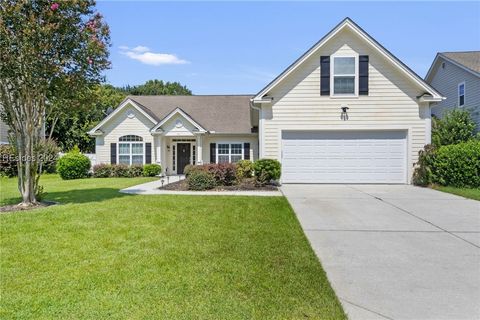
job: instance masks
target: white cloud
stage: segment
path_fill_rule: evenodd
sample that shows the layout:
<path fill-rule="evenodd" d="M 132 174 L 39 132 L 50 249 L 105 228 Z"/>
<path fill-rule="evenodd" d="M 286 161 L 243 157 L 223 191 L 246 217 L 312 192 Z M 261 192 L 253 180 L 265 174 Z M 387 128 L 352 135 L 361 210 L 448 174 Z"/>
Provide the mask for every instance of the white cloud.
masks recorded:
<path fill-rule="evenodd" d="M 174 54 L 162 53 L 156 53 L 151 51 L 148 47 L 142 46 L 137 46 L 133 48 L 130 48 L 126 46 L 120 46 L 119 48 L 121 53 L 127 56 L 132 59 L 139 61 L 145 64 L 157 66 L 161 65 L 172 64 L 186 64 L 190 62 L 179 58 Z"/>

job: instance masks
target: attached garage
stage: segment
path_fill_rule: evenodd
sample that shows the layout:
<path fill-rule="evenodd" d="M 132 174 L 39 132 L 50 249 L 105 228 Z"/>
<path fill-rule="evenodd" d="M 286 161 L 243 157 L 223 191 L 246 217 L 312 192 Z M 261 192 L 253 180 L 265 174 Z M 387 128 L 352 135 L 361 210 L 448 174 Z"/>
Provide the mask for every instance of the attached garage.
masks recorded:
<path fill-rule="evenodd" d="M 400 184 L 407 183 L 407 130 L 403 131 L 288 131 L 282 132 L 282 183 L 395 183 Z"/>

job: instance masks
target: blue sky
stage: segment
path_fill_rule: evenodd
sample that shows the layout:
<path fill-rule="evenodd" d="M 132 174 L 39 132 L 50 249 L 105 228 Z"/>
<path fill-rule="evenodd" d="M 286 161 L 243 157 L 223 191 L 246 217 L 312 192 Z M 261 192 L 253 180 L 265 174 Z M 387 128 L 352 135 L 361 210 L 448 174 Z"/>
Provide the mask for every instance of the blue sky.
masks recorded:
<path fill-rule="evenodd" d="M 167 81 L 178 81 L 186 85 L 196 94 L 243 94 L 256 93 L 342 20 L 347 16 L 351 18 L 378 41 L 420 75 L 424 77 L 437 51 L 457 51 L 480 50 L 480 2 L 267 2 L 156 2 L 102 1 L 97 3 L 97 8 L 104 16 L 111 29 L 112 42 L 111 53 L 112 68 L 106 72 L 107 82 L 117 86 L 139 84 L 151 79 L 161 79 Z"/>

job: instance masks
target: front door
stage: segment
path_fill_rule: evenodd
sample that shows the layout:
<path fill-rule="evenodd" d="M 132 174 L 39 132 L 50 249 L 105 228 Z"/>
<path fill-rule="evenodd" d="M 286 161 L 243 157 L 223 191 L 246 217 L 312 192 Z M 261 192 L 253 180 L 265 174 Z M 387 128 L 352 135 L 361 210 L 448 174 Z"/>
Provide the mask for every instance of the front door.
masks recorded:
<path fill-rule="evenodd" d="M 185 166 L 190 164 L 190 143 L 177 143 L 177 174 L 183 174 Z"/>

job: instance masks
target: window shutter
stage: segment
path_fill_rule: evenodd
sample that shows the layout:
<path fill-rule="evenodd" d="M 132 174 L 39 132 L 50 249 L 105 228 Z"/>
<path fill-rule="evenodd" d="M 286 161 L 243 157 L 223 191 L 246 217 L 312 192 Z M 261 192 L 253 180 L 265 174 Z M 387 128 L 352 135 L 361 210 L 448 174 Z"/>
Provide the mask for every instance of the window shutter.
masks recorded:
<path fill-rule="evenodd" d="M 151 148 L 151 143 L 145 143 L 145 163 L 147 164 L 151 164 L 152 155 L 151 151 L 152 147 Z"/>
<path fill-rule="evenodd" d="M 359 95 L 368 95 L 369 87 L 369 56 L 367 55 L 360 55 L 359 58 L 359 91 Z"/>
<path fill-rule="evenodd" d="M 111 164 L 116 164 L 117 156 L 117 147 L 116 149 L 117 144 L 115 143 L 111 143 L 110 146 L 110 160 Z"/>
<path fill-rule="evenodd" d="M 210 163 L 216 163 L 216 143 L 210 143 Z"/>
<path fill-rule="evenodd" d="M 244 160 L 250 160 L 250 143 L 244 143 L 244 151 L 243 149 L 244 156 Z"/>
<path fill-rule="evenodd" d="M 320 91 L 321 95 L 330 95 L 330 57 L 328 56 L 321 56 L 320 59 L 321 74 L 320 85 Z"/>

